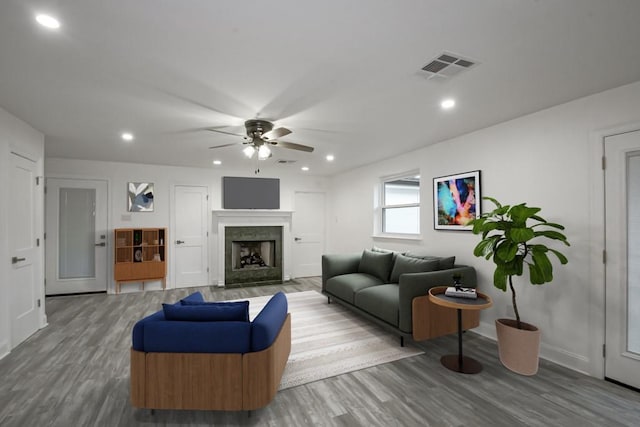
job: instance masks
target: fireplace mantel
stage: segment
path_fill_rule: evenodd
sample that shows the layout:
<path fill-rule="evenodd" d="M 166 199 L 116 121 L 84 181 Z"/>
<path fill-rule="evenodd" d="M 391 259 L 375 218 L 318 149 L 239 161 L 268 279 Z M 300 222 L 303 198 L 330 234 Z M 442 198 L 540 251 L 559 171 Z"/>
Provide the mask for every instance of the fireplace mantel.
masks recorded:
<path fill-rule="evenodd" d="M 218 232 L 213 238 L 218 240 L 214 245 L 217 249 L 217 280 L 218 286 L 225 286 L 225 247 L 225 227 L 246 226 L 281 226 L 283 231 L 282 238 L 283 253 L 282 258 L 282 265 L 283 281 L 288 281 L 291 277 L 291 222 L 293 211 L 279 210 L 213 210 L 213 229 Z"/>
<path fill-rule="evenodd" d="M 249 209 L 224 209 L 222 210 L 213 210 L 214 217 L 281 217 L 291 217 L 294 211 L 282 210 L 271 210 Z"/>

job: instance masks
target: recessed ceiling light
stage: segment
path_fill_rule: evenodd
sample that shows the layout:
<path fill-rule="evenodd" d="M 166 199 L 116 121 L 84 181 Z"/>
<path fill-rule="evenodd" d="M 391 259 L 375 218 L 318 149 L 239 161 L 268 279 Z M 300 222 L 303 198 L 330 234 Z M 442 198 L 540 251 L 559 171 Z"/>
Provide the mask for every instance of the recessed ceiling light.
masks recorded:
<path fill-rule="evenodd" d="M 326 160 L 330 162 L 334 160 L 334 155 L 330 154 L 326 156 Z"/>
<path fill-rule="evenodd" d="M 309 169 L 309 167 L 305 166 L 301 167 L 301 170 L 304 171 L 308 171 Z"/>
<path fill-rule="evenodd" d="M 47 28 L 52 29 L 58 29 L 60 26 L 60 22 L 55 18 L 49 15 L 45 14 L 38 14 L 35 19 L 41 25 Z"/>
<path fill-rule="evenodd" d="M 121 138 L 125 141 L 131 141 L 135 138 L 134 137 L 131 133 L 126 132 L 121 134 Z"/>
<path fill-rule="evenodd" d="M 213 164 L 216 165 L 220 165 L 223 163 L 219 160 L 213 160 Z"/>
<path fill-rule="evenodd" d="M 456 104 L 454 99 L 448 98 L 450 99 L 446 99 L 441 102 L 441 108 L 447 110 L 453 108 L 455 105 Z"/>

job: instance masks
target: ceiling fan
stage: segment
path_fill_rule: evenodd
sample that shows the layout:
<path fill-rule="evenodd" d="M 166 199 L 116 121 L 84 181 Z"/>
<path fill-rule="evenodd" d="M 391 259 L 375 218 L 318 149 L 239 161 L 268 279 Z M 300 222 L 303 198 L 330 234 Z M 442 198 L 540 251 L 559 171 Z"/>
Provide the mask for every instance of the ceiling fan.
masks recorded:
<path fill-rule="evenodd" d="M 260 119 L 245 120 L 246 136 L 220 130 L 213 128 L 209 128 L 208 130 L 215 132 L 239 136 L 244 136 L 245 142 L 230 143 L 217 146 L 209 147 L 210 149 L 214 149 L 241 144 L 246 145 L 242 152 L 250 159 L 257 153 L 257 160 L 265 160 L 272 156 L 270 146 L 274 146 L 308 152 L 314 152 L 313 147 L 300 144 L 276 140 L 291 133 L 289 129 L 282 127 L 275 128 L 272 122 Z"/>

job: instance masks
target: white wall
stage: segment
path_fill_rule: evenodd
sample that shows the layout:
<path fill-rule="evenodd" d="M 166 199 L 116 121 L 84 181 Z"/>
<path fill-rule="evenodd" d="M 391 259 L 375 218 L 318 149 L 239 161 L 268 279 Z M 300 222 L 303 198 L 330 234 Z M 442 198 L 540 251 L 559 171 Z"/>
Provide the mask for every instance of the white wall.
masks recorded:
<path fill-rule="evenodd" d="M 518 279 L 517 291 L 520 313 L 523 319 L 540 327 L 542 331 L 542 356 L 578 370 L 602 377 L 603 311 L 603 268 L 598 256 L 603 249 L 602 186 L 603 173 L 600 167 L 601 137 L 618 129 L 640 128 L 640 81 L 545 110 L 333 177 L 330 186 L 330 232 L 328 246 L 331 252 L 354 252 L 373 245 L 395 249 L 422 247 L 437 255 L 456 255 L 458 263 L 473 265 L 478 270 L 479 287 L 494 299 L 494 307 L 482 312 L 480 332 L 494 338 L 493 319 L 508 316 L 509 295 L 493 288 L 491 263 L 472 256 L 472 249 L 480 238 L 468 232 L 436 231 L 433 226 L 432 177 L 481 169 L 482 195 L 494 197 L 507 205 L 522 202 L 542 208 L 541 215 L 550 221 L 564 223 L 571 247 L 564 250 L 570 264 L 555 269 L 553 283 L 538 287 L 524 285 L 525 279 Z M 381 176 L 417 169 L 422 177 L 421 241 L 373 239 L 375 190 Z M 483 202 L 485 210 L 493 205 Z"/>
<path fill-rule="evenodd" d="M 44 138 L 42 134 L 6 111 L 0 107 L 0 257 L 0 358 L 10 351 L 10 335 L 11 331 L 9 307 L 9 274 L 11 267 L 8 234 L 9 226 L 9 209 L 16 208 L 9 206 L 7 202 L 11 190 L 10 185 L 10 157 L 12 151 L 36 161 L 36 175 L 43 176 Z M 40 317 L 42 327 L 46 324 L 44 305 L 42 303 Z M 43 260 L 39 258 L 36 262 L 39 266 L 38 276 L 42 276 Z M 42 215 L 35 214 L 38 220 L 43 219 Z M 36 205 L 41 206 L 41 201 L 37 200 Z M 43 226 L 38 223 L 40 233 Z M 44 292 L 40 297 L 44 302 Z"/>
<path fill-rule="evenodd" d="M 217 277 L 217 246 L 213 239 L 211 211 L 221 209 L 222 176 L 255 176 L 249 161 L 246 170 L 227 170 L 213 167 L 209 169 L 94 161 L 54 158 L 47 158 L 45 164 L 45 176 L 85 179 L 102 179 L 108 181 L 109 191 L 108 231 L 110 248 L 112 248 L 112 229 L 117 228 L 144 227 L 167 227 L 171 236 L 172 207 L 170 204 L 173 199 L 171 192 L 174 185 L 193 185 L 209 187 L 209 228 L 210 234 L 209 247 L 210 285 Z M 294 210 L 294 191 L 326 191 L 327 179 L 305 174 L 292 172 L 273 175 L 262 173 L 260 177 L 275 177 L 280 179 L 281 187 L 281 210 Z M 127 182 L 154 182 L 154 212 L 131 213 L 127 210 Z M 172 246 L 169 246 L 167 288 L 173 287 Z M 109 291 L 113 292 L 113 254 L 109 251 Z M 160 282 L 145 287 L 145 289 L 160 289 Z M 136 290 L 132 287 L 123 287 L 123 292 Z M 130 217 L 130 221 L 125 220 Z"/>

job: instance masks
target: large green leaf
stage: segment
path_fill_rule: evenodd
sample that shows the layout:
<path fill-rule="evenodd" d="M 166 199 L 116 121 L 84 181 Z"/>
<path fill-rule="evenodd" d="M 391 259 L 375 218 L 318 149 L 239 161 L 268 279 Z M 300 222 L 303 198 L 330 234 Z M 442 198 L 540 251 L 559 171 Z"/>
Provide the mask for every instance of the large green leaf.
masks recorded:
<path fill-rule="evenodd" d="M 519 223 L 526 223 L 526 220 L 530 218 L 542 209 L 535 207 L 527 207 L 526 204 L 519 204 L 521 205 L 516 205 L 512 207 L 510 211 L 510 215 L 514 222 Z"/>
<path fill-rule="evenodd" d="M 508 262 L 514 259 L 515 255 L 517 254 L 518 248 L 517 244 L 507 240 L 503 240 L 497 247 L 496 252 L 497 257 L 504 262 Z"/>
<path fill-rule="evenodd" d="M 541 284 L 545 283 L 543 275 L 537 265 L 537 264 L 532 263 L 528 264 L 529 268 L 530 282 L 533 284 Z"/>
<path fill-rule="evenodd" d="M 472 233 L 477 234 L 481 233 L 484 229 L 484 224 L 487 219 L 482 217 L 480 218 L 474 219 L 468 224 L 473 226 Z"/>
<path fill-rule="evenodd" d="M 559 232 L 552 230 L 543 230 L 539 231 L 535 231 L 535 236 L 544 236 L 553 240 L 559 240 L 567 244 L 568 246 L 568 242 L 566 242 L 566 236 L 563 234 Z"/>
<path fill-rule="evenodd" d="M 512 228 L 510 231 L 510 238 L 514 241 L 518 243 L 523 243 L 528 241 L 535 237 L 534 231 L 529 228 Z"/>
<path fill-rule="evenodd" d="M 565 229 L 565 227 L 559 224 L 554 223 L 550 223 L 545 221 L 544 223 L 541 223 L 533 225 L 532 227 L 545 226 L 547 226 L 558 229 L 563 230 Z"/>
<path fill-rule="evenodd" d="M 554 253 L 561 263 L 562 264 L 566 264 L 568 263 L 568 259 L 561 253 L 558 251 L 553 249 L 549 249 L 550 252 Z"/>
<path fill-rule="evenodd" d="M 494 272 L 494 286 L 499 289 L 506 292 L 507 284 L 507 276 L 504 272 L 500 266 L 498 266 Z"/>
<path fill-rule="evenodd" d="M 533 262 L 537 267 L 541 275 L 544 282 L 550 282 L 553 278 L 552 274 L 553 270 L 553 267 L 546 253 L 547 251 L 545 247 L 545 250 L 536 249 L 532 250 L 532 258 Z"/>
<path fill-rule="evenodd" d="M 500 236 L 495 236 L 482 240 L 477 244 L 474 250 L 474 254 L 476 257 L 485 256 L 493 252 L 493 246 L 495 240 L 500 238 Z"/>

